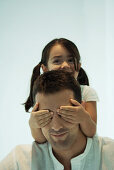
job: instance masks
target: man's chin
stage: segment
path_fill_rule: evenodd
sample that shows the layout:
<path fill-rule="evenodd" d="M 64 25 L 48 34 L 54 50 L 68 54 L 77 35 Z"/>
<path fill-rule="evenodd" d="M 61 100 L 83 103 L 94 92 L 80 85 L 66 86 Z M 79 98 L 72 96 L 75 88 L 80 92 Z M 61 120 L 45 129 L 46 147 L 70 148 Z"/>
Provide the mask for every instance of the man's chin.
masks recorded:
<path fill-rule="evenodd" d="M 69 138 L 67 138 L 63 140 L 60 139 L 56 140 L 55 140 L 51 138 L 50 143 L 52 146 L 52 147 L 60 150 L 61 149 L 65 149 L 69 148 L 70 142 L 68 139 Z"/>

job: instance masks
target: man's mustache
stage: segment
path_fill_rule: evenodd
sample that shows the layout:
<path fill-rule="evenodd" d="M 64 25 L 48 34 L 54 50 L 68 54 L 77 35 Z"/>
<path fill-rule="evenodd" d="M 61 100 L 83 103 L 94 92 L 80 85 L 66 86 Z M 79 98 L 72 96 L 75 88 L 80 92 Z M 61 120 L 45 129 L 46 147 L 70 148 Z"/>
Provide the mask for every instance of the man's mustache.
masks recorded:
<path fill-rule="evenodd" d="M 61 128 L 60 130 L 56 131 L 53 129 L 51 129 L 49 130 L 49 134 L 56 135 L 58 135 L 66 133 L 69 131 L 67 128 Z"/>

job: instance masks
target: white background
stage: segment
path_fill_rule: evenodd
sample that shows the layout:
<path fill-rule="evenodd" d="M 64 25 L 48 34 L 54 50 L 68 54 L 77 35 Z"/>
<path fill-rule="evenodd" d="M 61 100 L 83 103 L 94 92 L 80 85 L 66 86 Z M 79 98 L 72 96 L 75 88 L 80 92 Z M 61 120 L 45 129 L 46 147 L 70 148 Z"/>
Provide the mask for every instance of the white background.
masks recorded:
<path fill-rule="evenodd" d="M 21 144 L 32 143 L 33 139 L 31 136 L 30 130 L 28 125 L 29 113 L 26 113 L 22 104 L 28 96 L 30 79 L 33 68 L 40 60 L 42 50 L 47 43 L 53 39 L 63 37 L 73 41 L 77 46 L 80 52 L 82 61 L 82 66 L 86 71 L 90 81 L 90 85 L 96 90 L 100 100 L 97 107 L 98 113 L 98 127 L 97 131 L 99 135 L 114 138 L 114 113 L 113 108 L 114 84 L 114 8 L 114 0 L 47 0 L 26 0 L 21 1 L 13 0 L 0 0 L 0 160 L 9 153 L 14 146 Z"/>

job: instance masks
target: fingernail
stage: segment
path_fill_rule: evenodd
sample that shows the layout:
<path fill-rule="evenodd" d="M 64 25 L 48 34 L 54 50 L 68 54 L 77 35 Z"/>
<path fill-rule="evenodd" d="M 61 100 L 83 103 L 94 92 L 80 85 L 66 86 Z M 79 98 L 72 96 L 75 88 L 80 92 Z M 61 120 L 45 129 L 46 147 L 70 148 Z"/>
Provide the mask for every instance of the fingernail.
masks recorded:
<path fill-rule="evenodd" d="M 50 112 L 51 115 L 53 115 L 53 112 Z"/>
<path fill-rule="evenodd" d="M 59 109 L 58 108 L 56 112 L 59 112 L 61 110 Z"/>

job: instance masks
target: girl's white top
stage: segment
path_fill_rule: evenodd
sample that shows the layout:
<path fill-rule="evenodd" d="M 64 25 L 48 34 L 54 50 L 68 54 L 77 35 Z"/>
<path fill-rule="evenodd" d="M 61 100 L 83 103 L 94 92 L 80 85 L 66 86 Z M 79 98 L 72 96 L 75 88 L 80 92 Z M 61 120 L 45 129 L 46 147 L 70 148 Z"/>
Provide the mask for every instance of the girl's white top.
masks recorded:
<path fill-rule="evenodd" d="M 82 101 L 88 102 L 86 101 L 99 101 L 98 95 L 97 94 L 95 90 L 89 86 L 85 85 L 81 85 L 81 89 L 82 99 Z"/>

